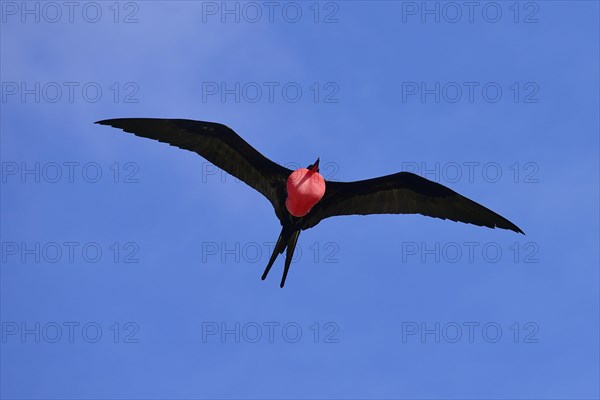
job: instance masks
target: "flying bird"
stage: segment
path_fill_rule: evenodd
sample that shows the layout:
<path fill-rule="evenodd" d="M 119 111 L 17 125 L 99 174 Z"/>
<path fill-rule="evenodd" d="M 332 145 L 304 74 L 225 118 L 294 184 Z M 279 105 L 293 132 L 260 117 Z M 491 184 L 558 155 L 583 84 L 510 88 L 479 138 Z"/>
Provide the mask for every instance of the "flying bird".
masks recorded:
<path fill-rule="evenodd" d="M 218 167 L 241 180 L 262 194 L 270 201 L 281 224 L 282 229 L 262 278 L 266 278 L 278 255 L 286 251 L 284 269 L 280 287 L 284 286 L 300 232 L 313 227 L 326 218 L 343 215 L 392 214 L 417 214 L 493 228 L 501 228 L 524 234 L 516 225 L 498 214 L 442 185 L 409 172 L 403 172 L 371 179 L 351 182 L 326 181 L 319 173 L 319 159 L 307 167 L 293 171 L 269 160 L 228 127 L 219 123 L 183 119 L 122 118 L 97 121 L 98 124 L 111 126 L 139 136 L 156 140 L 198 154 Z"/>

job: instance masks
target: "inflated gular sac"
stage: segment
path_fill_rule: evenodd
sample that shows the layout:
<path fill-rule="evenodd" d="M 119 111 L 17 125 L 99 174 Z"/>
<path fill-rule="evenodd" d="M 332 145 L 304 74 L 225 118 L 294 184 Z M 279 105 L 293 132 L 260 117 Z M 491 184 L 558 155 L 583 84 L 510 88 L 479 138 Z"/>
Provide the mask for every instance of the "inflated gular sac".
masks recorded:
<path fill-rule="evenodd" d="M 304 216 L 321 200 L 324 195 L 326 186 L 324 178 L 314 168 L 310 170 L 305 168 L 301 168 L 291 173 L 287 180 L 287 197 L 285 205 L 290 214 L 296 217 L 300 217 Z"/>

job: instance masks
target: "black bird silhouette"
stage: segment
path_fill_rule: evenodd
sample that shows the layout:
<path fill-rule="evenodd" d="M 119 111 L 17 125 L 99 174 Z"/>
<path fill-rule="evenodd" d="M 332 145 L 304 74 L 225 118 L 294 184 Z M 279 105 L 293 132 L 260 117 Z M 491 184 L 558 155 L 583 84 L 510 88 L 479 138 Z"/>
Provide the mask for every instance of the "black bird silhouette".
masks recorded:
<path fill-rule="evenodd" d="M 329 217 L 343 215 L 394 214 L 417 214 L 493 228 L 501 228 L 524 234 L 517 226 L 498 214 L 442 185 L 408 172 L 403 172 L 366 180 L 351 182 L 341 182 L 325 181 L 318 172 L 319 160 L 307 168 L 293 171 L 268 159 L 251 146 L 227 126 L 218 123 L 179 119 L 124 118 L 104 120 L 95 123 L 115 127 L 139 136 L 164 142 L 179 148 L 195 152 L 226 172 L 238 178 L 262 194 L 270 201 L 283 228 L 262 277 L 264 281 L 278 255 L 287 249 L 283 274 L 280 287 L 284 286 L 300 232 L 315 226 L 322 220 Z"/>

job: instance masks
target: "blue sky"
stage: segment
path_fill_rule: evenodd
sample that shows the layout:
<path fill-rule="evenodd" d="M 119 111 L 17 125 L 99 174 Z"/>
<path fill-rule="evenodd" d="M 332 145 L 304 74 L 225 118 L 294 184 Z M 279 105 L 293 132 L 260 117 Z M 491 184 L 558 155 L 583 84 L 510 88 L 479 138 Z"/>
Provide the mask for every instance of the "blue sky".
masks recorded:
<path fill-rule="evenodd" d="M 75 3 L 72 10 L 61 3 L 2 2 L 1 45 L 1 306 L 0 395 L 4 398 L 576 398 L 599 398 L 599 82 L 598 3 L 589 1 L 477 2 L 472 9 L 459 2 L 277 2 L 271 11 L 266 3 L 163 1 Z M 302 233 L 285 289 L 278 289 L 284 261 L 279 258 L 266 282 L 259 280 L 281 228 L 269 203 L 255 191 L 216 170 L 197 155 L 91 123 L 97 120 L 120 117 L 188 118 L 226 123 L 269 158 L 291 167 L 306 166 L 320 156 L 326 179 L 353 181 L 409 169 L 440 182 L 507 217 L 526 232 L 526 236 L 418 216 L 381 215 L 332 218 Z"/>

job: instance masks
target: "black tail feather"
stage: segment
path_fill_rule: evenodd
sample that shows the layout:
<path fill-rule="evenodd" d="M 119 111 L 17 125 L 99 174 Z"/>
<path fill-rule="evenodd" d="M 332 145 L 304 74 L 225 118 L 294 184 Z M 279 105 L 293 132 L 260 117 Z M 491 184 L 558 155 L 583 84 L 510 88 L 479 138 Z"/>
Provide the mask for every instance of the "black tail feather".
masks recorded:
<path fill-rule="evenodd" d="M 299 230 L 293 232 L 288 240 L 287 245 L 287 249 L 284 270 L 280 286 L 283 289 L 285 282 L 289 269 L 300 232 Z"/>
<path fill-rule="evenodd" d="M 278 239 L 268 264 L 261 278 L 263 280 L 265 280 L 272 266 L 278 255 L 283 253 L 287 245 L 287 239 L 285 233 L 285 227 L 281 232 Z"/>
<path fill-rule="evenodd" d="M 286 257 L 283 276 L 280 285 L 281 288 L 283 288 L 290 266 L 300 232 L 299 230 L 292 231 L 288 228 L 284 227 L 281 232 L 267 266 L 265 269 L 261 279 L 265 280 L 268 274 L 279 254 L 282 254 L 287 248 Z"/>

